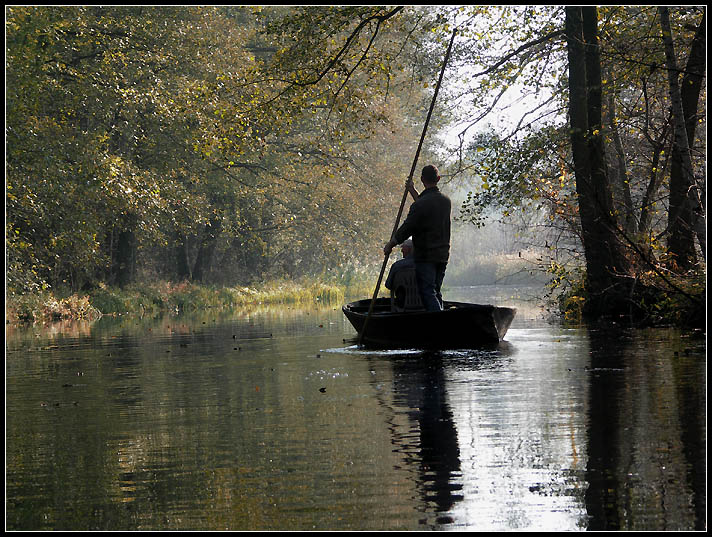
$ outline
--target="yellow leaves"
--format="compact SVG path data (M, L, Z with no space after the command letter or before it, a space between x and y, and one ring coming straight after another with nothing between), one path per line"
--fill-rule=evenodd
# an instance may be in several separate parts
M650 238L650 246L653 250L658 251L665 251L666 249L665 245L662 244L656 237L652 236Z

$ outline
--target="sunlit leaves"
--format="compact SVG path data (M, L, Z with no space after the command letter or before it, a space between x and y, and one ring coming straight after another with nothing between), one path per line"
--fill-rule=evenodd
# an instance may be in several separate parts
M12 283L83 286L104 279L112 268L119 234L134 233L139 264L153 275L174 276L174 248L181 247L194 265L210 240L216 266L211 275L226 282L285 272L291 275L318 273L325 266L340 266L361 252L379 258L378 245L389 232L390 221L423 119L422 102L429 98L427 75L440 57L420 57L411 35L418 19L388 16L401 9L364 6L295 8L50 6L7 9L7 240ZM417 58L419 85L400 73L401 66ZM331 61L361 22L361 30L336 61ZM415 34L420 45L433 37Z
M8 216L18 234L34 247L37 277L56 284L80 285L100 274L108 262L102 244L126 215L132 214L144 240L155 238L165 206L163 178L155 164L161 159L155 135L161 128L153 112L162 106L170 67L178 66L166 51L171 49L170 22L177 11L133 8L48 7L40 8L13 8L8 14L9 39L8 44L8 182L18 194L8 208Z
M550 214L570 215L572 210L573 179L566 171L565 133L554 127L533 132L519 140L503 140L494 133L483 133L473 141L467 162L469 179L475 188L469 192L460 209L459 219L482 227L493 210L499 210L508 215L533 207L546 211Z

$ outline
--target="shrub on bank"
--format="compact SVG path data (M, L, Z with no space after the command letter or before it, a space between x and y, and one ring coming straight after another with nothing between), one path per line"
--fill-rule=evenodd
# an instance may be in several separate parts
M558 311L563 320L575 322L604 320L625 318L636 326L674 326L694 328L704 328L706 324L706 281L703 273L695 273L680 275L670 273L663 276L654 272L643 273L634 278L622 279L620 283L601 296L593 297L587 292L585 282L585 273L581 272L576 278L567 279L566 285L561 285L564 279L556 277L552 280L550 299L556 302ZM554 294L558 288L559 294Z
M91 302L89 297L84 295L73 295L63 298L58 298L48 291L42 291L36 294L6 296L6 322L54 321L64 319L81 319L94 320L101 317L101 312Z

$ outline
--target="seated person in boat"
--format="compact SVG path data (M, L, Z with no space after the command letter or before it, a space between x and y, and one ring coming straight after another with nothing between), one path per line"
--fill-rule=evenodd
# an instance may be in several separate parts
M415 266L412 240L409 239L402 244L403 259L397 261L392 265L387 279L385 285L391 292L391 309L395 312L400 312L418 310L424 309L417 285L415 274Z
M399 271L408 268L414 268L415 266L413 252L413 243L411 239L407 239L401 246L401 250L403 258L395 262L391 267L385 283L385 287L390 290L394 290L393 286L394 278Z

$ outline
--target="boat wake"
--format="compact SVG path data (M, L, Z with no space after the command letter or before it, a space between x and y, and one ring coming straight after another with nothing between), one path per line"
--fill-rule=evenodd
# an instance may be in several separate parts
M339 354L371 355L385 355L392 356L415 355L421 354L425 351L418 349L368 349L356 344L344 347L324 349L320 352L325 352Z

